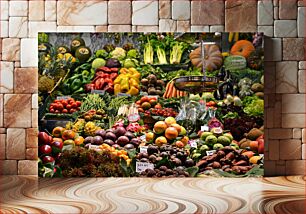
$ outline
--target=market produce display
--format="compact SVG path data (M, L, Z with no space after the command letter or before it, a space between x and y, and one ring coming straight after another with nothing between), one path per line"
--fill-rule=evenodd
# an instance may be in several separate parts
M71 34L40 33L38 37L39 61L39 77L38 81L39 93L39 132L38 136L39 170L39 177L198 177L217 176L229 177L262 176L264 159L264 107L263 34L257 33L118 33Z

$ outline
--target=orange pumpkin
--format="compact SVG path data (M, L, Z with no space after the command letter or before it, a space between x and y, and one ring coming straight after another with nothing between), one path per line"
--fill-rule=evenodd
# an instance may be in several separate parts
M253 51L255 51L255 48L251 42L247 40L238 40L232 47L230 53L233 55L239 55L244 57L247 58L250 56Z
M218 69L222 66L223 58L218 46L216 45L205 45L204 48L204 68L208 71L212 71ZM191 52L189 56L192 63L195 67L202 68L201 49L201 47L199 47L197 48Z

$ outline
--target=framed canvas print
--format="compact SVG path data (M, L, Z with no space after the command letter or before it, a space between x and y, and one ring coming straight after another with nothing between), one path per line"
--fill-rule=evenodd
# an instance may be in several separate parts
M39 134L39 177L196 177L219 176L229 177L262 176L264 164L264 70L263 33L199 33L39 33L38 40Z

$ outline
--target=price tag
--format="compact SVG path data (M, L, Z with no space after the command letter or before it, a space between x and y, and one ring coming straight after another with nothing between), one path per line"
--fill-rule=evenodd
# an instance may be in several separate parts
M130 94L122 93L118 93L117 96L125 96L130 97L131 95Z
M141 141L145 141L146 139L146 135L141 135L143 136L140 136Z
M136 162L136 172L139 173L146 170L147 169L154 169L154 164L145 162Z
M104 95L105 93L105 91L103 90L91 90L92 95L93 94L97 94Z
M213 155L216 151L217 150L210 150L205 152L207 153L206 154L209 156Z
M147 150L148 146L140 146L140 153L147 153Z
M132 114L128 116L129 123L130 122L134 123L132 122L138 122L136 121L140 120L140 115L138 114Z
M152 98L156 98L156 100L160 97L157 95L149 95L145 97Z
M209 131L209 127L206 125L202 126L201 127L201 131L205 132L203 131Z
M89 145L89 149L92 150L100 149L100 146L98 145Z
M67 100L71 98L72 97L68 95L66 96L57 96L57 98L55 99L60 100Z
M189 141L189 143L190 147L197 148L197 142L193 140L191 141Z

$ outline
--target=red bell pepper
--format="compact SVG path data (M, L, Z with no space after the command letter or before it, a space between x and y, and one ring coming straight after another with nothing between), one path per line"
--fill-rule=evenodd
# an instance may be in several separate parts
M118 68L110 68L111 72L116 73L118 73Z
M109 78L113 80L114 81L118 75L117 73L111 73Z

